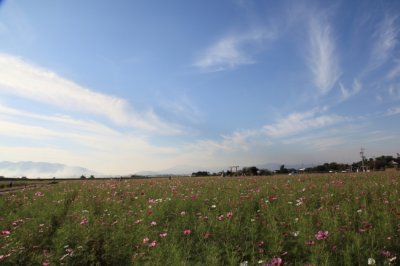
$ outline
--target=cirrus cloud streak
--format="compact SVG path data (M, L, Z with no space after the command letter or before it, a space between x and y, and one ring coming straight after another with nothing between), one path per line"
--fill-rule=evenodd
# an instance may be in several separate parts
M180 134L181 128L177 125L169 124L161 119L151 110L143 112L138 112L133 109L125 99L91 90L67 79L61 77L55 73L46 69L37 66L19 58L5 54L0 54L0 91L11 95L28 99L33 101L52 106L68 111L76 111L104 117L116 124L121 126L125 126L148 131L155 131L167 134Z

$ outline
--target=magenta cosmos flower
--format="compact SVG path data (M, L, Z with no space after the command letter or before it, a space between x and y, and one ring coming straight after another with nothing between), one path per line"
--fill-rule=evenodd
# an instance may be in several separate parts
M12 233L8 230L2 230L1 233L1 235L9 235Z
M6 254L8 255L0 255L0 262L10 256L12 255L10 254Z
M311 240L311 241L304 242L306 243L304 244L311 246L315 245L315 242Z
M279 265L278 266L282 264L282 259L279 257L275 257L268 263L264 264L264 266L275 266Z
M190 235L191 234L191 230L189 229L185 229L183 232L184 235Z
M318 240L323 240L328 238L329 234L329 232L327 231L319 231L317 232L319 233L315 234L315 238Z
M153 241L149 244L150 249L151 248L153 248L157 246L157 241L155 240Z

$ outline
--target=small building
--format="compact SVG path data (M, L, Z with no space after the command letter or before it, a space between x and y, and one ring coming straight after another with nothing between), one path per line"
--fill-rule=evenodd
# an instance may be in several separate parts
M395 161L393 160L389 162L388 165L387 170L391 169L396 170L398 170L398 163Z

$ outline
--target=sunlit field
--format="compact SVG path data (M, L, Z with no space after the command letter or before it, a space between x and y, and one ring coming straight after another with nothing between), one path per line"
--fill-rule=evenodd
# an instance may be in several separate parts
M67 181L50 186L29 189L0 195L0 262L4 265L369 265L398 265L400 260L400 172L378 172L366 174L333 174L256 177L221 177L136 180L101 180Z

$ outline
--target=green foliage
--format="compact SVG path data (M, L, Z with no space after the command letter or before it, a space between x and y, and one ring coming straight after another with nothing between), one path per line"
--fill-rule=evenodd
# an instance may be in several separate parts
M192 175L190 176L194 177L198 177L209 176L210 174L209 172L205 171L200 171L192 173Z
M131 180L63 181L55 185L1 195L0 202L0 263L6 265L41 265L48 262L52 265L237 265L246 261L250 265L264 264L278 258L289 265L366 265L369 258L373 258L378 265L396 264L400 248L400 224L398 218L400 211L400 176L387 173L365 175L341 174L324 176L312 175L224 178L220 177Z
M289 173L289 171L286 167L285 169L285 165L281 165L279 170L278 173L283 173L284 174Z
M244 167L242 171L243 173L243 174L251 176L259 175L258 174L259 169L257 167L253 166L251 167Z

